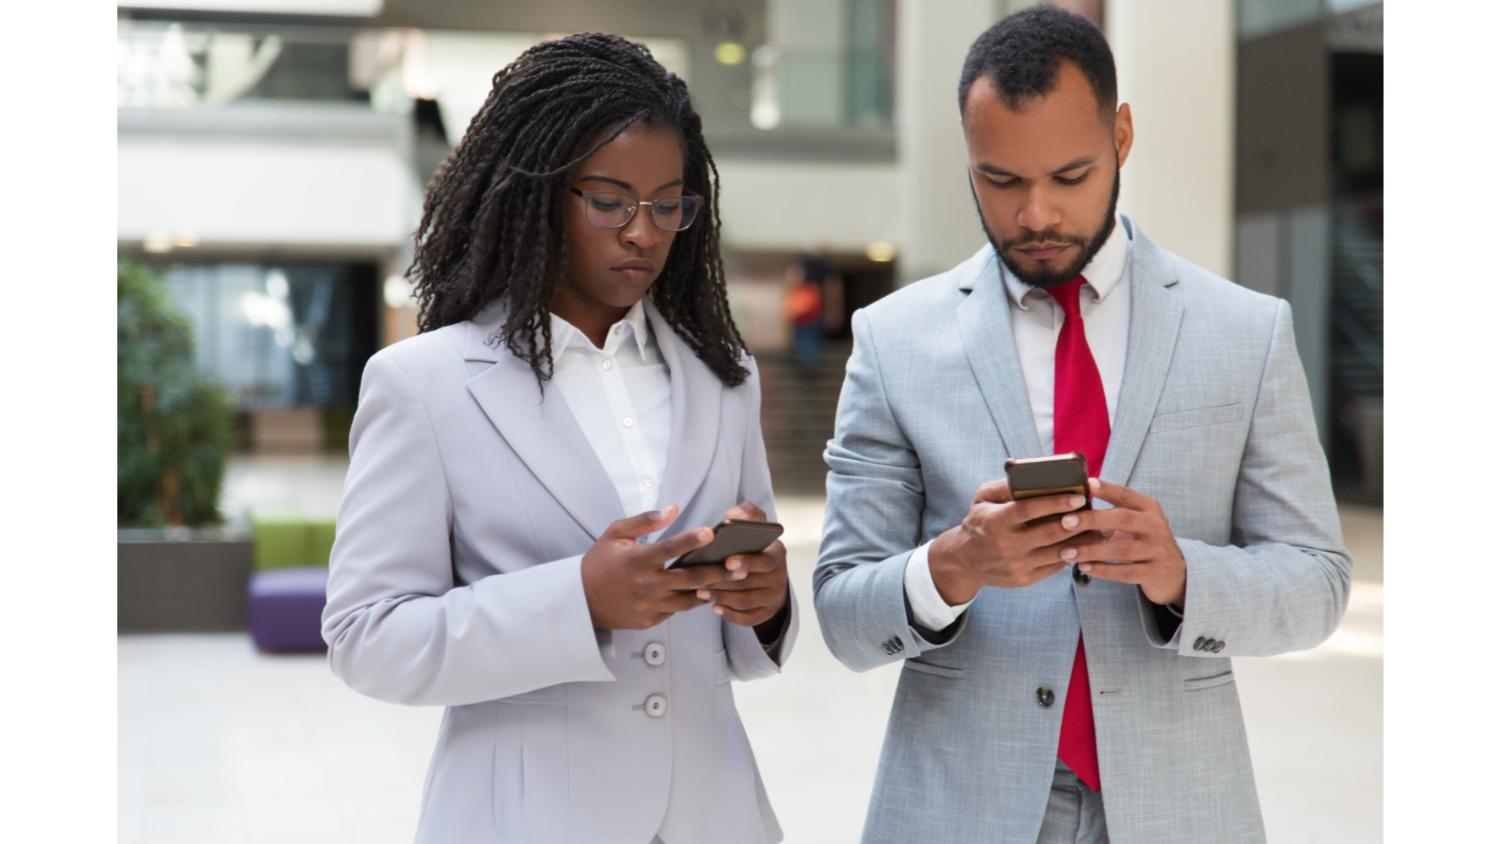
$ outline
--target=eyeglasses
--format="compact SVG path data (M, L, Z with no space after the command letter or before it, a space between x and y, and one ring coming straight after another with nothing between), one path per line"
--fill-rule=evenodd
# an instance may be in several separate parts
M584 200L588 220L593 226L612 229L621 228L629 224L641 206L650 206L652 223L660 230L671 232L683 231L693 223L703 203L701 197L690 195L660 199L648 202L638 201L633 197L613 192L601 191L583 191L568 185L568 190Z

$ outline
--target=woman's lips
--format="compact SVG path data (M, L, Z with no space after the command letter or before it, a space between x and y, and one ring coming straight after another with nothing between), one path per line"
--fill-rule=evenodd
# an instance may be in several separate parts
M655 266L647 261L628 261L611 268L631 282L638 285L649 283L655 275Z

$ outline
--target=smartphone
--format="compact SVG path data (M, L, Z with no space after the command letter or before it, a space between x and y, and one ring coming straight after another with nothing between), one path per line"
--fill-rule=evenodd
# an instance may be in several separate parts
M1016 500L1069 493L1082 495L1086 501L1080 509L1091 509L1091 496L1089 491L1086 458L1083 453L1077 451L1050 456L1018 459L1007 459L1004 464L1012 496ZM1040 524L1048 521L1061 519L1063 514L1059 513L1033 520L1028 524Z
M714 537L710 543L676 559L667 564L668 569L699 565L718 564L736 554L761 553L783 533L783 527L780 523L750 520L728 519L713 527Z

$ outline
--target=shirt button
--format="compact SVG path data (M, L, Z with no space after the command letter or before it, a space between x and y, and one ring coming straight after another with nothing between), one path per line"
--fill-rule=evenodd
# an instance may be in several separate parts
M623 333L624 329L624 324L618 324L614 326L613 331L615 334L619 334Z
M645 710L648 717L654 718L658 719L664 717L667 711L667 699L664 695L658 694L652 694L645 700Z
M605 360L599 365L603 371L609 371L613 369L614 365L613 360Z
M626 417L622 419L622 425L626 428L632 428L635 423L634 419L630 417Z
M663 665L666 660L666 647L660 643L652 642L646 645L644 652L644 659L647 664L654 667Z
M654 487L654 481L650 479L645 479L642 483L643 489L649 490Z
M1049 688L1045 687L1039 687L1036 692L1036 697L1038 702L1041 707L1046 708L1050 707L1053 703L1055 699L1053 691Z

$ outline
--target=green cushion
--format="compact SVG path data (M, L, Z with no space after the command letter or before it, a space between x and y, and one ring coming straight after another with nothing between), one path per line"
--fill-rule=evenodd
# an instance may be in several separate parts
M251 529L254 540L253 567L258 571L281 568L328 565L335 527L334 522L296 517L251 518Z

